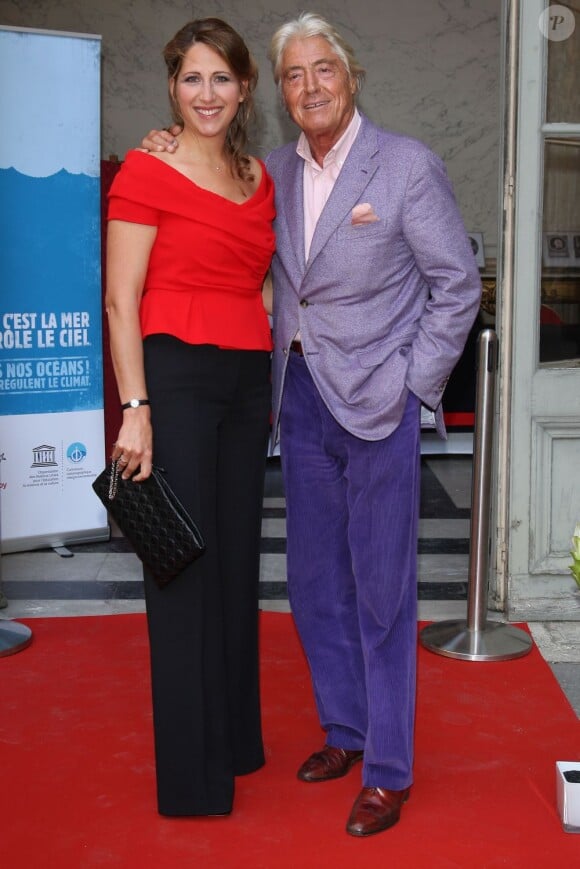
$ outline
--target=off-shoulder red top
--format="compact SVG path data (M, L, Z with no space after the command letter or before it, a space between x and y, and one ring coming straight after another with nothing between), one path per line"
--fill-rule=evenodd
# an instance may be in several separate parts
M274 185L262 162L262 177L256 192L241 205L200 187L172 167L153 156L140 151L130 151L109 192L108 218L155 226L158 230L150 257L140 309L142 335L166 333L192 344L211 343L224 348L272 350L270 325L262 302L261 289L275 246L272 224L274 217Z

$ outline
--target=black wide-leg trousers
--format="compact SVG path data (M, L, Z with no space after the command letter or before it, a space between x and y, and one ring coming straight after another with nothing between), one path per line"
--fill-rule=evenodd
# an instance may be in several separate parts
M189 345L167 335L153 335L144 340L146 382L151 403L154 464L166 470L167 479L202 531L207 545L206 553L162 590L145 570L144 579L150 646L158 805L161 815L199 815L228 813L232 807L235 776L254 771L264 763L260 711L258 657L258 592L261 515L270 408L270 354L263 351L223 350L211 345Z

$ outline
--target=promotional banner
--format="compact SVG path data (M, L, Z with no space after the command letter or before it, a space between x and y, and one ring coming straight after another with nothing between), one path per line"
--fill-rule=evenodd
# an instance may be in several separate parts
M8 552L108 537L106 514L90 485L104 465L100 249L100 37L1 27L0 32L0 123L3 134L0 141L0 511L2 552Z

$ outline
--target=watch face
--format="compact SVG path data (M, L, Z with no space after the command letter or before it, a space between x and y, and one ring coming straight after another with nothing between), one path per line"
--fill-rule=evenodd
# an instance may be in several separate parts
M140 403L138 399L132 399L130 402L131 407L135 408L139 406Z

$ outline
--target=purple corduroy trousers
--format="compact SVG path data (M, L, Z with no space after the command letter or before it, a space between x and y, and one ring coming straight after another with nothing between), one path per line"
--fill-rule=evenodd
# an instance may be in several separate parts
M401 423L389 437L376 441L364 441L345 430L334 418L317 391L304 359L292 352L286 374L281 413L281 458L286 497L288 592L293 615L309 663L319 717L329 745L349 749L364 749L363 786L400 790L412 784L416 676L417 612L417 548L420 481L420 402L410 393Z

